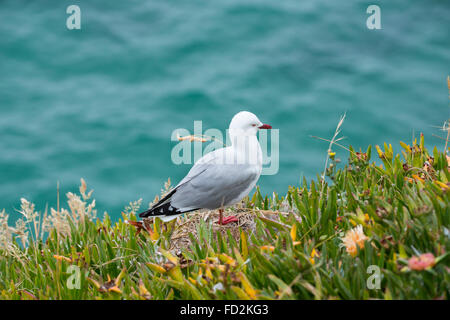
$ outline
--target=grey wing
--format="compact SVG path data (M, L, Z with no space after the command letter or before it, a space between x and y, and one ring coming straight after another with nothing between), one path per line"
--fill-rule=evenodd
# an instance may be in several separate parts
M196 208L201 208L214 209L231 204L243 197L254 187L259 176L258 172L252 169L247 165L226 165L204 164L200 173L178 187L171 199L171 204L175 207L184 210Z
M224 148L216 150L205 155L197 161L187 174L179 183L175 188L176 189L187 182L193 179L197 176L204 172L211 164L218 164L224 162L224 156L230 148Z
M255 186L260 174L260 170L254 166L246 164L241 165L217 163L214 159L226 151L225 150L212 155L210 157L198 162L176 188L177 190L173 195L171 199L171 204L175 207L185 210L187 209L202 208L213 209L228 205L239 200L246 195Z

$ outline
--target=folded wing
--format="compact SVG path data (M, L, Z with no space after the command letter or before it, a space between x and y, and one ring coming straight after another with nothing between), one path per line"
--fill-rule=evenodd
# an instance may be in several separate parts
M232 204L247 195L254 186L259 177L261 171L257 166L246 164L225 164L224 157L226 152L232 152L231 148L223 148L207 154L203 157L194 165L186 176L173 190L150 209L140 214L139 217L158 216L170 216L174 217L180 214L196 210L201 208L210 209L214 209Z

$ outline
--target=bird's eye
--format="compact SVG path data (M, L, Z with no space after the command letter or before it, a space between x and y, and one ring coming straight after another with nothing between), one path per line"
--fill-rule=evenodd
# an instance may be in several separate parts
M256 127L258 125L256 124L252 124L253 127Z

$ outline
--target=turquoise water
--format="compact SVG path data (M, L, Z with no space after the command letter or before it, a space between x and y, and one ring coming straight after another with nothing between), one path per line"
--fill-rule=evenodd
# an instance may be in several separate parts
M0 5L0 207L11 213L19 206L19 197L26 197L43 209L45 205L55 206L57 180L61 185L61 193L76 190L82 176L93 189L99 212L106 211L117 218L127 202L141 198L148 204L169 176L176 183L186 174L190 166L172 164L170 155L174 143L169 138L175 128L193 129L193 120L202 120L204 130L210 128L226 129L233 115L240 110L251 110L263 121L280 130L280 169L277 175L262 176L259 183L264 193L285 192L288 185L297 185L301 176L312 178L323 169L327 144L309 136L331 137L341 114L348 113L341 133L348 138L343 143L364 148L368 145L411 140L412 136L424 131L428 145L444 146L433 134L441 134L437 128L450 116L446 78L450 71L450 2L438 0L418 1L291 1L197 0L175 1L161 0L143 1L41 1L2 0ZM382 30L367 30L366 25L366 8L374 2L381 7ZM72 4L80 5L82 29L69 31L66 27L66 7ZM347 158L346 151L337 150L339 158Z

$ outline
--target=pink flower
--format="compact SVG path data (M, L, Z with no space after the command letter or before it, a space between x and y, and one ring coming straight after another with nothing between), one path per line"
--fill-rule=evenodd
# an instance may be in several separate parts
M419 256L420 257L415 256L411 257L408 262L409 263L409 267L411 270L415 270L420 271L429 268L433 267L435 264L435 258L433 254L431 253L426 253Z

